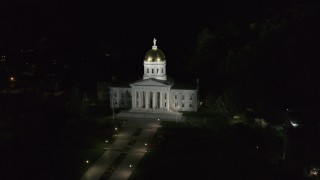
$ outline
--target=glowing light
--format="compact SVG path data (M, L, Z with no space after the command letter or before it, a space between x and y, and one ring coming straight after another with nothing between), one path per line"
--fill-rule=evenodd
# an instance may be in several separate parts
M145 143L145 146L147 146L147 143Z
M15 77L10 77L10 81L15 81L16 80Z
M150 61L152 60L152 57L149 56L147 60Z
M158 118L157 120L159 121L161 119Z
M90 163L89 162L89 160L86 160L86 164Z
M160 61L160 58L158 56L157 61Z
M132 168L132 165L130 163L129 167Z
M119 129L116 127L115 130L116 131Z
M257 150L259 147L260 146L256 146Z
M297 127L299 125L295 122L290 121L290 122L293 127Z
M106 143L108 143L108 140L105 140Z

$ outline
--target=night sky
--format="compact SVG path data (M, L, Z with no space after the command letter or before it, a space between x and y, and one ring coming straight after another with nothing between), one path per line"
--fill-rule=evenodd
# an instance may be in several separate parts
M107 1L98 3L83 0L81 1L62 2L50 1L9 1L1 3L1 17L2 27L0 31L0 53L14 53L22 49L50 49L45 54L51 58L55 58L63 63L70 61L76 62L84 57L89 64L102 68L96 71L103 71L104 66L99 66L99 61L103 61L105 53L110 53L114 58L113 67L105 67L106 72L112 68L112 72L106 76L123 73L117 70L118 65L127 65L120 71L129 72L129 81L142 77L142 61L145 54L152 46L152 39L156 37L158 47L165 53L167 60L168 75L181 80L186 73L180 66L186 63L190 50L195 49L199 33L207 26L213 31L218 30L223 25L230 22L240 26L264 22L269 18L282 17L291 8L307 7L304 13L313 12L315 1L310 1L303 3L299 1L240 1L213 1L209 3L178 3L154 1L140 3L134 2L111 2ZM318 28L316 22L305 22L308 26L297 24L298 29L292 29L292 37L298 37L291 42L296 46L290 50L296 53L289 58L283 60L282 65L287 64L292 67L289 77L295 80L300 77L294 77L294 71L304 71L309 74L309 67L314 68L316 63L315 59L319 56L315 53L317 49L316 43L319 36L317 32ZM300 61L305 58L306 62L300 69ZM238 39L247 39L251 37L242 36ZM317 20L314 15L310 21ZM311 76L316 80L316 75L312 74ZM121 77L124 81L127 77Z

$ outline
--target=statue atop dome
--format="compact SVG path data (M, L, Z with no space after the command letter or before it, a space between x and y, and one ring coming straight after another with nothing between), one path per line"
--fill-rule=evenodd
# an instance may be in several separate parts
M157 41L154 37L153 42L154 46L156 46L156 41Z

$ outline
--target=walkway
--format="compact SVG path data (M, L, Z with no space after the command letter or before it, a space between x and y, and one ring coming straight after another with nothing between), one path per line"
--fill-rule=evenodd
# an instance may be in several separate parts
M157 130L159 121L155 117L151 118L136 118L132 116L127 116L128 121L123 126L118 134L117 138L105 153L92 165L82 177L81 180L98 180L110 166L121 153L127 153L127 154L115 171L111 175L109 178L111 180L124 180L129 178L135 166L137 165L144 155L147 149L146 143L148 143ZM137 135L135 133L138 128L142 128L141 134ZM129 144L130 141L136 142L133 144ZM116 115L118 117L122 117L120 112L120 116ZM145 117L151 117L150 115Z
M162 110L158 109L156 110L148 109L144 109L140 108L142 109L134 109L127 111L120 112L120 113L116 115L116 117L121 118L137 118L141 119L142 118L155 119L157 120L158 118L163 121L176 121L178 122L185 121L185 117L182 116L182 113L168 110Z

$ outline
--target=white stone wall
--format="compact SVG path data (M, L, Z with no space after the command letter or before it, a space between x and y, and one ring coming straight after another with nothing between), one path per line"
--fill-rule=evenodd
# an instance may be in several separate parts
M170 109L174 110L185 111L197 111L197 90L185 90L175 89L171 89L170 96Z
M158 62L148 62L144 61L144 72L143 79L153 78L161 80L165 80L167 79L166 72L166 61Z
M110 108L112 108L112 101L113 103L114 108L131 108L132 104L131 100L132 98L132 93L131 88L117 87L110 87Z

